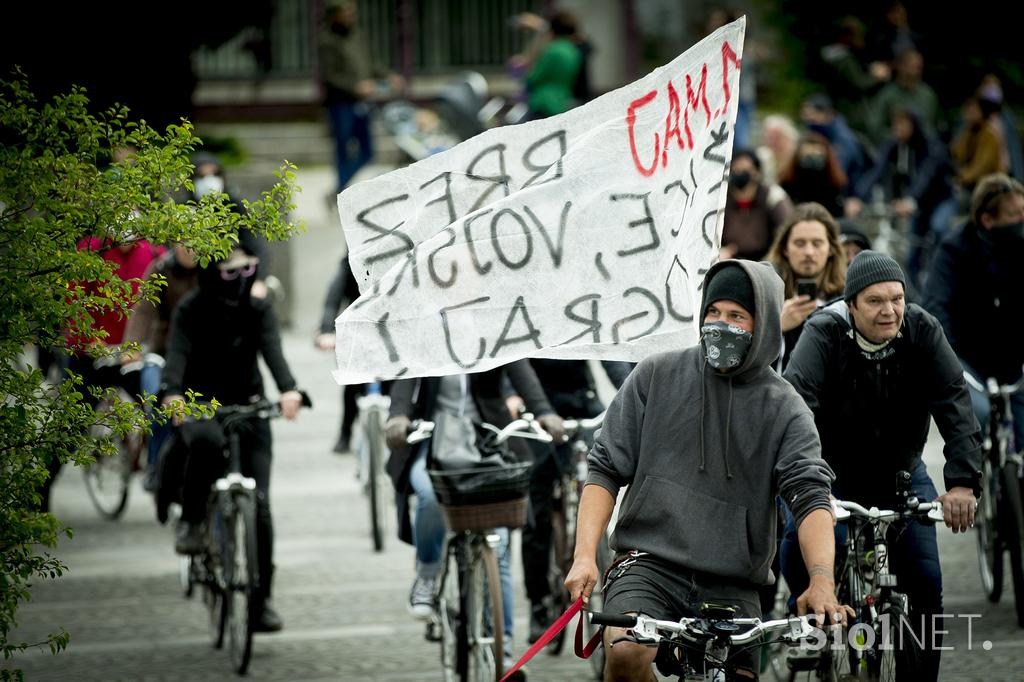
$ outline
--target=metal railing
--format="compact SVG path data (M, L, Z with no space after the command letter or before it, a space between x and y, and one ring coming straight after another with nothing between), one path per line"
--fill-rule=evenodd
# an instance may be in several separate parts
M358 3L359 23L373 56L380 63L397 72L407 68L413 73L430 74L469 69L488 71L502 70L509 56L523 49L530 36L527 31L514 27L510 18L523 11L540 12L546 6L544 0L362 0ZM315 78L317 65L317 38L323 19L323 0L273 0L273 12L268 26L246 28L216 48L202 47L192 54L194 74L201 80L223 80L293 78Z

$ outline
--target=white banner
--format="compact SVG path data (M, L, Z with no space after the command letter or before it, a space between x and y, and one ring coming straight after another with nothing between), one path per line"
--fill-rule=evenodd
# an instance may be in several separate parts
M655 352L696 344L700 286L705 271L717 259L736 111L745 18L717 30L678 58L639 80L558 117L489 130L450 150L345 190L338 200L351 265L363 295L337 319L337 382L345 384L384 379L481 371L525 357L638 360Z

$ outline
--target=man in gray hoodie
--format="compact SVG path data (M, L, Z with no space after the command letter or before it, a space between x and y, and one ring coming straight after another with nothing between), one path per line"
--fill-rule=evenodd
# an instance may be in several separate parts
M704 601L726 602L737 607L742 617L760 616L757 587L775 580L770 569L776 546L776 495L782 495L795 516L811 582L798 601L798 611L845 621L846 611L835 600L833 577L834 543L829 495L834 473L822 459L813 417L794 390L770 368L780 351L783 283L769 264L732 259L713 266L704 280L702 339L698 346L652 356L639 363L613 400L589 458L590 474L580 503L575 560L565 584L574 598L589 596L597 580L596 547L609 522L619 489L628 486L611 542L619 561L608 574L604 611L641 614L664 620L694 615ZM625 633L619 628L606 628L606 680L649 680L656 649L625 642L609 645ZM754 679L753 651L736 657L727 679Z

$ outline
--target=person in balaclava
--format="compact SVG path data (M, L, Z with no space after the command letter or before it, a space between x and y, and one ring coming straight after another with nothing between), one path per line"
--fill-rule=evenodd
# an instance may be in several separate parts
M614 613L640 613L663 620L695 615L699 603L711 599L734 606L740 616L761 617L758 588L775 580L770 569L776 545L776 495L781 495L794 511L811 584L798 600L798 609L845 622L849 611L835 601L833 573L834 545L829 490L834 475L822 459L812 414L771 367L781 348L782 281L769 264L734 259L718 263L706 275L703 291L701 339L699 345L647 357L637 365L613 400L588 460L589 475L579 507L576 558L565 584L574 599L589 596L597 580L596 546L607 526L620 488L627 488L611 543L617 555L605 586L603 611ZM626 631L609 627L605 631L606 671L614 680L649 680L657 649L617 640ZM757 654L749 649L731 660L726 679L753 679Z
M198 287L184 297L172 316L162 388L163 402L166 406L182 400L187 389L202 394L202 400L216 399L223 405L247 405L263 399L264 389L257 358L262 356L276 383L284 417L294 419L303 401L282 351L277 319L268 301L250 296L259 259L236 248L227 259L200 269ZM225 434L217 419L184 423L178 426L178 434L187 451L182 490L182 513L174 545L178 554L198 554L202 549L201 526L211 485L223 473ZM257 552L260 580L255 608L257 632L270 632L282 629L281 620L269 602L273 572L273 527L268 495L272 453L269 420L253 418L248 428L241 430L242 473L255 479L257 488Z
M809 318L784 374L814 414L825 459L837 474L834 490L836 497L870 507L893 509L897 499L897 476L902 472L910 473L912 494L924 502L935 500L942 503L946 525L956 532L966 532L973 524L980 484L982 441L961 367L937 319L905 297L906 277L898 263L887 255L867 249L854 257L847 274L844 297ZM911 521L904 523L889 544L889 561L900 589L909 599L913 636L925 646L920 659L912 662L896 656L896 679L937 680L943 631L934 625L943 612L942 581L935 525ZM921 457L933 419L945 441L943 477L947 492L940 497ZM791 523L782 542L781 565L788 584L795 594L807 580L794 534Z

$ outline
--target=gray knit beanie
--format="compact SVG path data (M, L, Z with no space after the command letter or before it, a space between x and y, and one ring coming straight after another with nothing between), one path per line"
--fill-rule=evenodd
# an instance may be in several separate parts
M858 293L867 287L880 282L899 281L906 290L905 276L899 264L892 258L885 254L870 250L864 250L857 254L849 266L847 273L844 292L844 300L849 301L854 299Z

